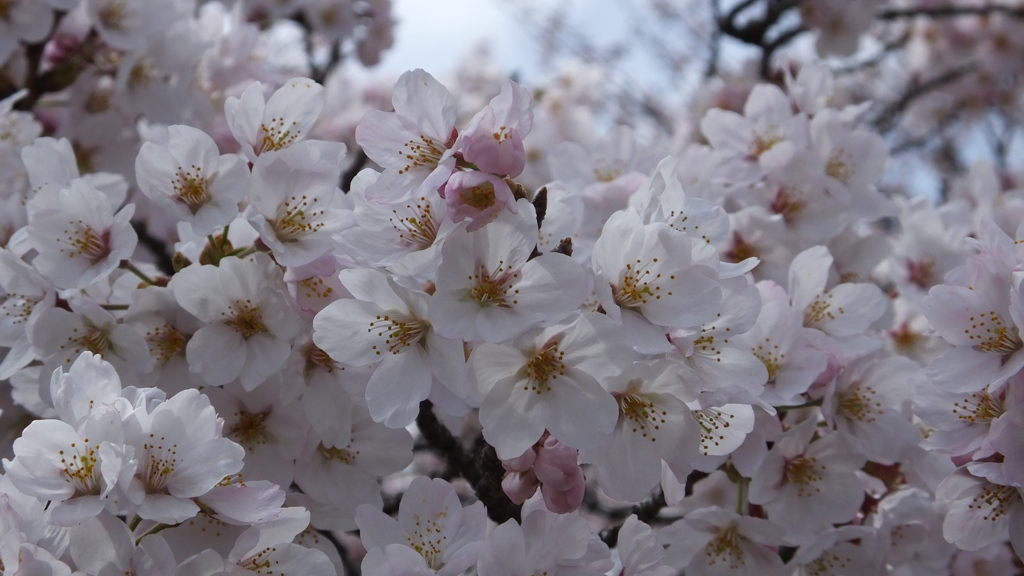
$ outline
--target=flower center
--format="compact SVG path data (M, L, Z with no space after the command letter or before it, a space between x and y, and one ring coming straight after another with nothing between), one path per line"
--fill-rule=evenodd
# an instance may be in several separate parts
M551 390L551 383L566 372L566 367L563 361L565 353L559 349L558 341L549 341L544 347L534 353L523 369L528 381L524 386L524 390L531 391L540 394Z
M721 531L705 548L705 553L708 559L708 566L710 567L720 563L727 564L730 570L736 570L745 564L745 554L740 544L740 537L735 526L731 526Z
M1021 349L1024 345L1021 340L1016 327L1006 325L1000 316L993 309L970 317L971 327L965 331L974 347L980 351L1003 355L1009 355Z
M88 495L96 495L100 493L100 483L97 453L97 447L90 445L89 438L84 438L81 448L76 441L71 443L68 451L62 450L58 451L63 469L62 476L75 487L75 496Z
M993 484L987 484L981 493L973 498L969 508L976 510L986 509L981 519L987 521L996 522L1008 513L1010 506L1021 497L1016 487Z
M447 536L443 535L444 527L438 520L444 518L443 512L434 518L423 518L417 514L412 517L416 528L413 532L408 534L406 538L408 545L424 558L429 568L436 571L444 566L443 557L446 544Z
M178 444L170 443L165 446L166 438L162 436L158 439L151 436L150 442L143 443L144 461L139 470L140 477L147 493L158 493L164 490L176 468L177 461L176 456L178 449Z
M343 449L336 447L327 447L322 444L319 445L318 450L319 454L323 457L325 461L338 461L346 465L352 465L360 454L360 450L351 450L351 443Z
M700 440L702 454L707 455L725 439L724 430L732 425L729 421L735 417L735 415L712 408L697 410L692 410L691 415L697 422L701 429Z
M171 183L176 196L176 200L185 205L194 216L201 207L210 201L211 197L207 190L207 181L203 176L201 167L192 165L188 171L178 166L177 180Z
M782 215L785 221L789 223L797 217L804 209L807 205L806 201L791 192L786 188L780 188L769 207L773 213Z
M284 118L275 117L270 119L267 123L261 123L259 129L257 136L259 141L255 149L256 156L266 152L279 150L289 146L295 142L300 136L302 131L295 128L297 122L292 121L290 127Z
M804 327L812 327L821 322L827 320L834 320L836 316L832 309L832 296L828 291L818 296L807 306L804 312ZM842 307L838 307L834 311L844 315L845 311Z
M653 402L639 393L639 382L635 387L631 385L626 392L616 397L619 407L619 420L625 426L630 427L633 434L639 434L644 438L649 438L652 443L657 441L655 434L660 430L660 426L666 422L667 411L659 410Z
M168 324L164 324L146 333L146 337L152 355L156 357L160 364L165 364L186 347L188 340L184 334Z
M253 413L243 411L236 412L237 420L227 431L226 436L230 437L243 446L249 451L253 450L256 446L266 444L268 438L266 421L269 411L260 413Z
M650 266L643 264L641 259L637 259L634 263L627 263L623 272L621 273L619 283L613 287L613 297L616 304L623 308L633 309L645 304L651 299L660 299L662 295L659 281L662 275L649 269L651 265L658 263L659 258L652 258ZM672 296L672 292L668 291L665 295ZM674 280L675 276L671 274L670 279Z
M760 250L756 244L749 242L740 234L734 231L733 235L731 248L722 255L726 261L737 263L752 257L760 257Z
M335 361L324 351L311 342L307 347L305 356L306 360L304 367L304 375L308 378L314 371L319 369L331 373L338 367Z
M797 495L803 497L809 496L813 493L817 493L822 490L814 484L823 479L817 467L816 458L812 457L809 458L802 455L799 455L791 459L787 460L784 470L786 482L796 485Z
M124 31L124 22L126 14L126 7L124 1L117 1L108 3L98 10L97 16L99 20L105 27L113 30Z
M419 342L429 331L431 327L430 323L413 316L392 312L388 314L376 316L369 324L368 332L375 332L378 337L384 338L384 345L388 351L395 355L399 354L410 346ZM380 355L382 351L378 349L375 354ZM376 344L372 348L377 349Z
M929 290L936 282L934 270L936 263L930 259L925 258L920 260L906 260L907 276L907 280L912 284L923 290Z
M489 306L493 305L505 308L518 304L518 299L514 297L520 292L511 286L512 282L520 277L518 271L503 270L505 262L500 262L493 274L487 271L484 265L479 265L477 273L467 279L475 283L470 290L470 296L482 306ZM506 298L510 292L514 295L510 303Z
M782 365L785 358L785 353L781 352L779 345L771 343L770 337L766 337L764 345L760 344L755 348L750 349L753 355L759 359L765 367L768 373L769 377L768 383L774 383L777 376L781 370Z
M960 419L972 423L978 423L987 424L1003 415L1005 410L1000 399L985 392L974 392L953 403L953 413Z
M102 326L97 326L87 321L85 321L85 332L74 341L79 350L87 350L94 354L102 356L107 353L111 346L110 336L108 327Z
M426 198L422 197L414 204L409 204L405 207L412 211L412 215L403 217L398 214L397 210L393 210L394 217L390 218L390 222L398 235L401 242L411 244L421 250L428 248L434 244L437 236L439 221L435 217L432 206L427 202Z
M846 415L861 422L872 423L876 421L876 415L885 414L881 402L874 399L878 392L870 385L859 385L840 395L839 402L839 409Z
M326 213L324 209L314 208L319 199L318 197L309 198L305 195L291 196L278 211L279 217L273 227L280 241L294 241L304 236L315 232L323 227L325 223L318 220Z
M407 141L398 152L399 155L404 157L410 162L398 171L399 174L404 174L413 169L426 168L434 168L439 164L446 148L427 136L421 135L419 141L413 140Z
M826 175L840 181L843 185L848 185L851 179L852 173L851 167L844 161L845 149L837 149L832 154L826 163L825 170Z
M485 182L467 189L460 190L459 194L459 198L462 204L467 205L478 211L482 211L493 206L495 202L496 198L494 185L490 182Z
M224 323L240 334L247 340L252 336L268 331L263 322L261 311L258 307L252 305L250 301L246 299L245 303L237 300L233 309L235 315Z
M69 248L59 250L71 258L84 257L92 264L97 264L109 255L112 250L110 243L110 233L109 229L98 232L80 220L71 224L72 228L64 231L65 237L64 242Z

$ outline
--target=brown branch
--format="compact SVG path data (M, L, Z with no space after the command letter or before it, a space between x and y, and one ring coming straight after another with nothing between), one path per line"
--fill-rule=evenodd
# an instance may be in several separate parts
M359 148L355 155L351 165L344 171L341 178L340 187L343 193L347 194L350 190L353 181L358 174L366 165L368 161L368 157L363 149Z
M978 6L951 6L904 8L894 8L883 10L875 16L882 20L896 20L910 18L915 18L921 16L935 18L966 16L983 16L997 13L1016 18L1024 18L1024 7L1015 7L1002 4L989 4Z
M428 399L420 402L420 409L416 421L421 434L430 446L442 454L446 461L446 469L440 476L447 479L456 476L463 476L473 487L477 496L485 505L489 518L500 524L510 519L521 520L521 506L511 502L501 486L505 471L493 448L481 436L477 438L470 452L466 452L462 445L438 419L432 409L432 404Z
M971 63L948 71L923 82L914 82L900 98L881 111L871 123L878 132L888 132L895 124L902 112L917 99L931 91L953 82L978 69L978 63Z

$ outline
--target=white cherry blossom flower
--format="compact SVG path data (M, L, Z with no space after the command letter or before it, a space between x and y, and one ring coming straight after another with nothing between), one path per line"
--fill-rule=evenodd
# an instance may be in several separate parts
M771 520L786 529L786 538L796 543L809 543L821 528L830 524L847 522L855 516L864 498L864 491L861 481L855 473L862 467L866 459L854 450L836 434L827 435L812 442L816 424L815 419L811 418L796 426L776 441L761 467L753 475L750 486L750 501L764 506Z
M142 145L135 163L136 178L143 194L172 216L190 224L195 234L206 235L231 222L238 213L238 204L245 196L249 183L249 174L243 157L233 154L220 155L215 141L203 131L188 126L177 125L168 127L168 140L164 145L148 141Z
M240 98L230 97L225 101L225 116L232 134L241 146L241 152L252 163L262 154L281 150L307 138L324 105L324 90L321 85L307 78L293 78L272 94L268 101L264 99L263 86L260 82L254 82L243 92Z
M412 461L412 437L406 430L388 428L373 421L365 407L357 405L353 407L353 422L350 442L343 446L326 446L314 432L310 434L304 447L297 455L295 483L309 497L321 503L331 516L331 528L337 530L354 530L357 526L354 520L357 508L364 503L381 509L383 503L377 479L402 469ZM338 490L337 486L346 486L345 490Z
M412 196L432 194L445 183L455 168L456 158L450 150L456 141L456 107L454 99L444 86L421 68L401 74L395 85L392 100L394 112L368 111L355 130L356 140L370 159L385 169L381 176L366 192L367 198L384 201L397 201Z
M403 566L400 571L454 576L475 565L486 530L486 513L481 502L463 507L453 487L443 480L416 477L404 493L397 521L370 505L361 505L357 511L356 522L359 527L361 541L369 553L362 566L363 572L378 570L385 574L384 565L397 572L397 564L404 564L407 556L413 565ZM411 549L418 556L418 560L407 553Z
M601 314L583 313L548 328L535 329L520 336L510 345L482 344L474 349L470 360L472 368L471 395L480 402L480 418L484 436L496 450L500 459L517 458L538 440L546 429L563 443L574 448L594 448L615 427L619 410L614 397L602 387L602 382L621 373L629 364L631 352L622 340L615 323Z
M61 288L84 288L107 276L135 251L137 236L129 222L134 212L134 205L128 205L115 214L104 194L81 179L75 179L68 187L54 193L37 195L29 205L29 239L39 253L32 262L37 270Z
M85 416L76 427L59 420L38 420L29 425L14 443L15 459L3 461L6 473L22 492L48 500L57 504L50 517L50 521L62 525L74 525L100 513L115 487L120 484L125 484L134 472L133 448L125 444L125 436L120 414L114 409L96 411Z
M270 248L279 263L286 266L306 265L335 248L332 235L340 231L344 221L341 217L341 196L337 186L340 176L344 146L313 146L300 144L275 154L262 156L254 162L252 176L252 186L249 192L249 205L246 216L251 225L259 232L261 240Z
M671 346L666 334L671 328L694 327L713 318L721 302L722 295L717 270L707 266L693 264L690 257L692 242L686 233L674 230L666 223L644 224L636 210L628 209L610 217L595 246L592 257L598 298L609 317L621 322L630 341L638 351L649 353L666 352Z
M256 254L245 259L230 257L221 260L219 266L193 265L176 274L169 285L182 308L207 324L195 332L185 348L190 370L197 373L210 385L222 385L238 377L247 391L255 388L283 366L291 351L291 339L300 327L290 304L280 296L287 293L279 268L265 254Z
M592 533L585 519L577 513L557 514L546 510L539 495L527 501L523 508L522 525L511 520L500 525L491 532L481 553L477 569L480 576L514 576L522 574L546 574L550 576L591 575L607 573L613 566L607 546Z
M872 461L890 463L903 461L921 440L921 434L913 424L909 412L909 401L916 380L920 380L920 365L903 357L875 358L869 357L848 366L829 384L822 408L827 420L834 424L838 432Z
M425 195L391 203L383 203L367 200L360 191L353 190L347 195L355 198L354 223L337 234L335 238L349 256L372 266L383 267L396 274L432 280L436 280L436 269L440 259L440 250L449 234L455 229L455 224L447 215L444 199L437 194Z
M685 570L686 575L701 576L737 575L742 576L781 576L786 573L778 553L769 547L788 543L781 535L779 527L768 520L744 516L718 508L705 508L687 514L685 518L659 531L659 541L669 545L666 554L666 561L678 569Z
M243 466L244 449L231 440L221 436L222 424L207 397L193 389L183 391L153 407L141 407L131 413L125 421L125 443L133 447L137 466L134 477L125 489L126 498L141 518L174 525L195 516L201 509L192 499L204 495L227 476L237 473Z
M942 529L944 538L963 550L976 550L988 544L1010 540L1017 555L1024 551L1024 503L1019 486L998 484L973 475L966 468L960 468L944 480L936 492L936 499L951 501Z
M677 478L685 478L699 449L701 430L683 398L693 395L683 382L676 363L663 360L651 365L636 364L604 385L618 403L618 418L615 429L600 447L581 451L581 459L592 464L598 482L607 495L615 499L637 502L643 499L660 480L662 460L666 462Z
M441 249L441 262L438 268L435 293L431 301L429 317L436 331L444 337L499 342L515 337L531 327L556 322L578 308L587 295L586 279L582 269L572 258L558 253L548 253L529 259L537 243L538 231L535 209L527 200L518 200L518 213L504 212L494 221L476 232L452 232Z
M431 298L426 294L401 287L383 273L371 270L346 270L341 273L341 280L355 298L337 300L319 313L314 320L314 343L336 361L354 367L377 364L366 388L366 400L371 414L375 420L393 428L404 427L413 422L419 409L419 403L430 395L435 379L460 396L464 394L465 353L461 341L444 338L436 334L427 316Z

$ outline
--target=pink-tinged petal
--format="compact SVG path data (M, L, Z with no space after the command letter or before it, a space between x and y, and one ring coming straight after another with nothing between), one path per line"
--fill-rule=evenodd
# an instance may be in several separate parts
M824 292L833 262L833 258L825 246L816 246L802 252L796 256L790 266L789 279L789 292L791 296L793 307L799 310L803 310L809 306L819 294Z
M250 161L255 161L257 156L253 149L264 114L265 103L262 83L253 81L246 89L239 98L228 97L225 102L225 117L231 133L242 146L242 151Z
M550 391L543 393L543 396L552 395L539 403L538 408L548 428L554 436L567 445L577 449L594 447L614 429L617 420L618 408L614 398L589 375L584 372L570 369L566 374L552 382Z
M360 531L360 539L364 547L369 551L376 549L384 550L388 544L404 542L407 536L405 531L395 519L385 514L374 506L363 504L358 507L356 512L355 521Z
M296 140L303 140L308 137L311 129L321 113L325 101L324 86L308 78L293 78L272 94L268 100L263 114L265 130L279 144L289 145ZM281 129L274 131L274 126L270 123L276 120Z
M388 313L374 303L358 300L344 299L333 302L316 315L313 322L313 339L315 344L338 362L356 367L370 364L381 360L385 354L390 354L389 347L385 342L389 326ZM378 321L384 323L385 328L378 327Z
M247 358L247 350L246 343L242 336L226 325L217 323L204 326L193 335L186 347L186 356L191 372L199 374L208 385L223 385L237 378L244 368Z
M411 131L414 126L425 135L443 142L450 138L452 129L456 121L457 107L454 99L446 88L428 73L421 69L417 69L401 74L393 90L393 103L396 114Z
M522 384L514 377L509 377L496 383L484 399L480 408L480 418L485 439L495 448L499 459L510 459L520 455L540 438L546 427L543 415L538 413L542 401L538 399L538 395L528 390L522 390Z
M512 377L525 366L528 360L521 352L513 348L486 343L478 346L474 349L469 361L471 369L469 383L471 397L479 401L489 394L496 384L506 378Z
M937 387L950 392L975 392L998 380L1002 361L1001 356L980 351L968 346L958 346L948 350L934 360L928 367L926 371L927 375Z
M526 546L523 529L515 520L510 520L495 528L488 537L486 546L482 549L477 569L480 576L514 576L526 574L529 568L526 562Z
M289 341L276 338L269 334L257 334L246 340L245 364L239 374L240 383L246 391L251 391L265 381L273 374L281 369L291 353L291 347Z
M749 120L734 112L718 108L712 108L705 115L701 122L701 130L713 148L740 154L746 154L753 135L753 125Z
M218 485L206 492L201 498L202 503L212 509L217 519L224 522L241 525L260 524L268 521L278 514L284 502L285 493L278 485L260 480L249 480L242 484Z
M366 269L349 269L340 271L339 277L342 283L356 299L373 303L385 310L398 310L406 313L410 312L409 303L396 291L409 292L396 286L387 275L376 270Z
M160 494L148 494L139 507L137 513L141 518L167 524L178 524L195 516L200 510L199 506L189 499Z
M173 495L180 498L190 498L200 496L206 493L225 477L237 473L242 467L245 454L244 448L227 438L213 438L192 449L189 453L187 462L180 463L167 484L167 490Z
M658 482L661 475L661 458L649 439L640 437L634 433L630 421L623 421L613 433L609 444L598 449L587 452L593 460L594 470L598 483L608 496L615 499L632 502L640 502ZM687 412L684 417L692 419Z
M106 503L104 499L97 496L82 496L72 498L54 506L47 520L55 525L69 527L79 525L86 520L97 516L103 509Z
M588 294L590 287L582 267L570 257L555 253L547 253L527 262L521 270L521 281L515 285L519 291L517 304L522 310L542 314L547 325L557 322L579 307Z
M431 387L432 377L425 351L415 345L402 354L390 355L379 364L371 376L366 389L366 400L371 415L375 421L380 422L391 428L404 428L414 421L419 409L419 403L428 397Z

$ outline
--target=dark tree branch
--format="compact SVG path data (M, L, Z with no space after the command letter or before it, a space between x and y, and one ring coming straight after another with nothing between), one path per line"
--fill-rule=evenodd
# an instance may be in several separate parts
M318 530L317 532L335 547L339 554L346 576L361 576L361 572L360 567L355 564L350 557L347 549L330 530Z
M1016 18L1024 18L1024 7L1006 5L993 3L979 6L949 6L906 8L892 8L881 11L877 14L877 18L884 20L894 20L914 18L921 16L935 18L966 16L982 16L997 13Z
M899 99L890 104L879 113L871 123L877 131L883 133L887 132L894 127L901 114L917 99L938 88L955 81L978 69L978 65L974 62L969 64L953 69L925 81L913 83Z
M169 253L167 244L162 240L149 234L146 223L142 221L134 220L130 223L138 238L139 243L147 249L153 256L155 260L154 263L160 271L166 275L171 276L175 273L175 268L171 254Z
M484 504L491 519L500 524L510 519L521 520L521 506L512 503L502 489L501 484L505 471L493 448L482 437L478 437L469 454L461 444L437 418L432 409L432 404L428 399L420 403L420 410L416 420L421 433L429 444L445 457L447 469L442 473L442 477L449 478L462 475L473 487L477 496Z
M737 24L736 20L741 12L753 5L756 0L745 0L730 11L725 17L718 20L718 27L721 33L761 49L762 53L760 70L762 78L771 81L771 57L775 51L804 31L803 25L799 25L789 29L776 36L774 40L769 40L769 32L780 20L784 14L798 6L802 0L767 0L767 10L763 18L746 23L741 26Z
M342 192L347 194L350 191L353 180L357 175L366 165L368 161L368 157L363 149L359 148L355 155L351 165L342 174L340 185Z

